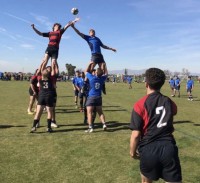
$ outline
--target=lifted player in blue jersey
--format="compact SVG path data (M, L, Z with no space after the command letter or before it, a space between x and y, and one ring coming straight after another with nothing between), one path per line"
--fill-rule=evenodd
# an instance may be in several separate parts
M91 50L91 55L92 53L91 60L92 64L90 66L90 71L92 71L98 63L100 69L102 69L104 74L105 74L105 65L106 67L105 61L101 52L101 47L105 49L111 50L115 52L117 51L116 49L109 47L103 44L101 40L95 35L95 31L94 29L90 29L89 31L89 35L86 35L82 33L76 28L75 27L73 23L71 26L79 36L80 36L85 40L86 40ZM105 85L103 85L103 93L106 94Z
M165 75L163 71L157 68L151 68L146 71L146 79L145 86L148 94L135 103L132 112L130 128L132 132L130 140L130 153L131 157L140 159L140 167L142 183L151 183L161 178L166 182L171 183L181 183L182 181L181 167L178 155L178 149L173 134L174 129L173 124L173 117L177 112L177 107L175 103L168 97L161 94L160 90L163 85L165 81Z

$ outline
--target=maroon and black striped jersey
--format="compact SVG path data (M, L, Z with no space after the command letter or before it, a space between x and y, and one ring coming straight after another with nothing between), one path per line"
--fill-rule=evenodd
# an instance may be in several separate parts
M38 80L36 75L33 75L31 78L30 84L31 83L32 84L35 91L38 92L39 91L39 87L37 86Z
M136 130L141 132L141 138L139 144L140 147L150 143L154 141L161 140L169 140L175 142L174 138L172 134L174 130L173 123L173 117L177 112L177 107L175 103L168 97L163 95L159 92L154 92L150 94L145 96L135 103L132 111L130 127L131 130Z
M43 33L43 37L49 37L49 42L48 46L53 46L59 48L59 44L63 33L64 33L64 31L66 30L62 29L61 30L49 32L47 33Z

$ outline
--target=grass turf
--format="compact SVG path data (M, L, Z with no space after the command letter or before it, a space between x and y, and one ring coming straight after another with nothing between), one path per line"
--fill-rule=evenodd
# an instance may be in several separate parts
M34 135L29 133L33 120L33 116L27 114L27 108L29 100L28 87L29 89L29 82L23 81L0 81L1 94L0 95L0 140L0 182L9 183L28 183L40 182L45 183L49 182L60 183L77 183L81 182L90 183L135 183L140 182L139 163L137 160L132 160L129 156L129 141L131 132L128 128L132 107L134 103L145 94L145 88L143 83L133 83L133 89L128 89L128 85L123 83L106 83L107 95L103 95L103 108L108 124L108 131L104 132L97 116L95 123L96 125L94 133L85 135L84 131L87 127L83 123L83 113L81 113L75 108L74 103L73 92L71 83L65 82L58 82L58 98L56 111L57 121L61 128L54 129L54 133L50 134L46 133L46 114L43 114L41 121L41 126ZM199 134L200 122L199 112L200 94L199 95L200 88L199 84L195 82L195 88L193 92L194 97L194 101L188 101L185 89L185 82L181 87L181 98L173 98L178 107L178 113L174 121L175 130L174 135L178 144L183 176L183 181L189 183L200 182L199 170L200 158L200 138ZM162 90L163 94L170 96L170 89L167 81ZM164 182L160 180L157 182Z

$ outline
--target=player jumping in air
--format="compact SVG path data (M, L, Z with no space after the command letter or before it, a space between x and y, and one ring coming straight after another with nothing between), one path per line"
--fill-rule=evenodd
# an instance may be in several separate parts
M57 66L57 61L59 50L59 45L61 38L63 34L66 30L66 29L79 20L79 18L77 18L73 21L71 21L62 28L61 29L61 24L57 23L54 24L52 29L53 29L52 31L45 33L40 32L38 29L36 29L34 24L31 25L34 31L39 35L44 37L48 37L49 39L48 47L47 48L45 52L45 55L42 62L48 62L49 58L51 58L51 63L53 64L54 62Z
M90 73L94 69L97 64L99 65L99 66L103 71L105 74L105 67L106 65L103 56L101 52L101 47L105 49L111 50L115 52L117 51L116 49L109 47L103 44L101 40L95 35L95 31L94 29L90 29L89 31L89 35L86 35L82 33L76 28L75 27L73 23L71 26L77 34L83 38L85 40L86 40L91 50L91 55L92 53L91 59L92 65L91 63ZM103 93L106 94L105 88L105 84L103 87Z

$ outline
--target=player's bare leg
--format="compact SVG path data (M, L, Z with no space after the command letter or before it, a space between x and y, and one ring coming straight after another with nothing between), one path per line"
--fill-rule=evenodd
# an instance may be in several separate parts
M36 113L34 117L33 125L31 130L30 133L34 133L32 132L36 131L36 127L38 126L40 118L42 114L44 106L40 105L37 105Z
M154 182L143 175L141 173L141 177L142 183L151 183Z
M51 126L51 122L53 111L53 107L48 107L47 105L46 109L47 107L47 132L51 133L52 131L53 133Z
M105 120L105 115L104 115L102 110L102 106L96 106L96 110L103 125L103 130L106 130L107 128Z
M53 58L52 57L51 64L51 68L55 68L55 64L56 65L58 69L59 67L58 66L57 59Z
M87 106L87 113L88 123L89 127L88 130L84 131L86 132L90 132L89 133L93 132L92 118L92 115L94 108L93 106Z
M34 103L36 99L36 96L32 95L34 96L30 96L29 104L27 112L29 113L27 114L34 114L34 112L32 110Z
M92 62L91 61L90 67L89 71L90 69L90 72L91 74L94 69L96 65L96 63Z

